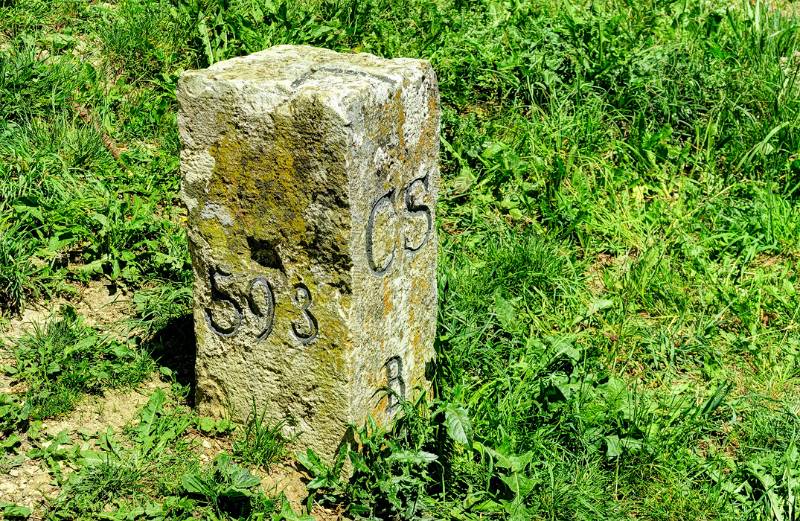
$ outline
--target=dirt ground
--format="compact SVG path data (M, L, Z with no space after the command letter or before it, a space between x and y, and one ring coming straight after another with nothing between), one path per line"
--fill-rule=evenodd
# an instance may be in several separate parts
M90 438L111 428L116 432L120 432L124 426L132 421L147 402L152 392L159 388L167 388L166 384L157 379L151 379L135 389L121 391L111 390L100 396L88 396L83 399L72 413L64 417L43 422L41 431L46 435L54 436L62 432L66 433L70 441L76 443L83 438ZM39 519L38 515L47 499L55 497L59 493L59 488L42 459L31 459L25 454L36 446L36 442L24 436L16 455L0 465L0 500L23 505L33 509L35 515L30 519ZM65 466L62 470L67 474L72 470Z

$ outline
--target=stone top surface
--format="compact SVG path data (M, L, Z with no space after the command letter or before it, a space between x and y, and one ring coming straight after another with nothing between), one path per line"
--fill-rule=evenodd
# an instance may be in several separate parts
M344 90L352 91L374 88L377 82L389 86L401 82L410 69L418 68L422 60L403 58L385 59L367 53L347 54L309 46L281 45L260 52L219 62L203 70L186 71L181 79L185 82L209 80L214 81L256 84L262 89L279 90L287 94L293 94L305 89Z
M367 53L349 54L309 46L281 45L260 52L219 62L206 69L185 71L179 79L177 93L179 105L178 123L185 156L188 150L209 147L219 139L217 123L223 112L230 112L230 124L260 127L273 125L270 121L248 122L244 121L285 109L300 99L315 100L335 114L343 125L358 127L365 111L382 111L381 106L402 91L401 102L405 105L403 131L410 131L427 113L428 107L418 104L417 98L431 82L436 90L435 73L427 60L407 58L384 59Z

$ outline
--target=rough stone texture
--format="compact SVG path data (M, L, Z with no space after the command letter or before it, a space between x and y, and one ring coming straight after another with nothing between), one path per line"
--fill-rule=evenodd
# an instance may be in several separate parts
M428 62L409 59L384 60L368 54L342 54L306 46L280 46L245 57L232 59L182 76L178 87L183 199L188 209L189 235L195 278L195 326L197 337L197 403L203 415L232 415L244 421L253 401L272 421L286 420L300 442L329 459L343 440L348 422L362 424L369 414L384 424L399 408L388 388L408 398L418 389L427 389L426 368L432 359L437 306L435 205L438 188L439 104L436 77Z

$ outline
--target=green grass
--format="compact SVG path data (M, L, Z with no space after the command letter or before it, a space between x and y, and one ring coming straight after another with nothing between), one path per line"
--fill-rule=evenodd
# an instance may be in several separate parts
M287 453L287 446L290 440L285 437L282 432L284 426L281 422L273 425L266 420L266 411L258 412L254 401L241 434L233 441L233 453L236 458L248 464L268 468L275 463L286 457Z
M437 73L443 101L440 290L436 398L406 405L406 419L389 432L354 432L362 450L342 453L357 472L349 483L306 453L301 459L313 476L314 501L337 504L354 517L444 519L792 519L797 516L800 473L798 457L800 266L800 25L762 0L542 0L534 2L487 0L337 0L313 1L120 0L112 4L67 0L13 0L0 3L0 306L7 315L92 279L103 279L134 293L145 330L162 345L187 306L191 276L179 202L175 86L180 71L282 43L311 44L338 50L430 59ZM103 489L109 497L55 503L61 518L92 517L98 501L120 518L182 518L191 514L241 519L278 512L286 505L258 495L228 458L203 468L167 458L155 466L134 467L124 458L80 469L79 498ZM115 344L71 322L76 338L42 332L21 342L13 371L54 388L45 401L3 395L0 406L9 433L36 417L65 412L81 393L97 391L108 383L67 354L86 335L94 339L79 360L101 360L124 374L142 375L136 358L113 358ZM263 424L239 451L243 462L263 465L276 439ZM36 356L61 364L63 376L52 377ZM180 483L186 473L196 476L191 494ZM158 474L173 481L147 485ZM227 491L247 500L228 502Z
M43 327L37 325L32 332L25 335L11 347L15 358L13 365L6 369L7 374L24 389L21 399L23 415L8 414L1 425L7 430L16 427L15 418L20 421L37 420L61 415L72 410L77 401L85 394L99 392L103 389L135 385L145 379L154 370L154 363L147 354L130 345L104 336L84 324L72 308L67 307L61 311L61 316L54 318Z

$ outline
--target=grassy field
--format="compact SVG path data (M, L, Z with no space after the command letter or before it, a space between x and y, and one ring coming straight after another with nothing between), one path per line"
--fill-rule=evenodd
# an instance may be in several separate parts
M7 329L0 352L6 385L0 386L0 476L11 477L27 464L42 467L50 492L42 501L0 492L0 517L62 519L244 519L279 520L332 519L649 519L793 520L800 512L800 25L772 4L723 0L333 0L312 3L287 0L0 0L0 327ZM191 273L180 205L175 85L181 71L282 43L311 44L341 51L427 58L437 71L443 101L440 290L436 399L405 403L405 417L388 433L359 430L360 449L347 455L357 473L347 482L253 414L246 427L195 416L191 409L188 325ZM129 389L148 389L146 398L122 425L49 432L45 427L90 402ZM99 284L131 301L124 328L114 328L73 304L84 291ZM299 506L265 483L275 465L294 464L308 475L309 499ZM37 306L61 309L37 326L15 335L14 317Z

